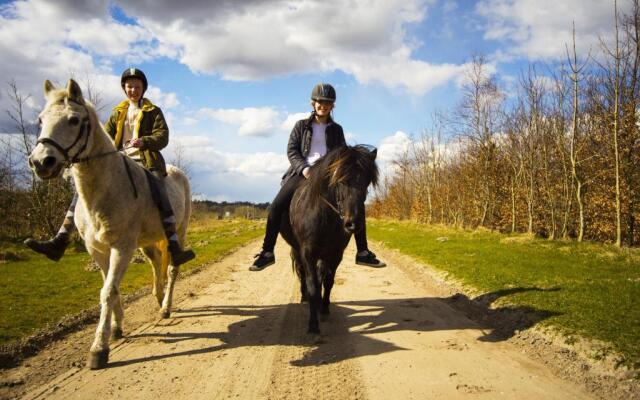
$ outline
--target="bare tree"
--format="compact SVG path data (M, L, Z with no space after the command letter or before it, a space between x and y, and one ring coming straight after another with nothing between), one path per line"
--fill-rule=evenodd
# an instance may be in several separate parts
M571 57L567 48L567 57L572 72L571 79L573 86L573 107L570 146L570 151L571 171L576 187L576 197L579 215L579 229L577 239L580 243L584 239L585 223L583 191L584 181L579 164L579 140L580 136L578 128L579 98L579 88L580 76L587 64L588 59L581 65L578 64L576 48L575 31L575 23L573 23L573 51Z

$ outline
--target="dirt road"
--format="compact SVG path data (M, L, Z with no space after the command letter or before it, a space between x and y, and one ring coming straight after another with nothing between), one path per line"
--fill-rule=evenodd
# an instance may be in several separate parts
M254 242L201 273L178 282L176 309L169 320L157 319L150 299L127 308L125 318L125 339L112 343L109 368L98 371L87 370L81 363L88 350L94 326L43 352L23 366L31 372L11 372L16 376L22 373L28 381L21 383L26 399L86 399L91 398L150 399L495 399L592 399L585 388L563 380L542 364L527 357L521 348L507 341L485 340L491 333L449 305L431 282L413 268L406 268L391 252L379 251L379 256L389 262L388 268L376 269L353 265L354 249L350 246L338 271L330 319L321 323L322 336L311 337L306 334L307 306L299 304L298 288L288 260L288 250L280 240L277 250L278 262L260 273L247 270L258 247ZM75 360L70 365L60 363L55 378L38 378L36 372L64 357Z

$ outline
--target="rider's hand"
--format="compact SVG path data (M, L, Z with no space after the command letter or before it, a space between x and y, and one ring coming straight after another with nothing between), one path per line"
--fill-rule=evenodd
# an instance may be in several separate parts
M129 141L129 146L132 147L139 148L143 146L143 143L141 139L137 138Z
M309 178L309 172L310 168L309 167L305 167L302 172L303 176L307 179Z

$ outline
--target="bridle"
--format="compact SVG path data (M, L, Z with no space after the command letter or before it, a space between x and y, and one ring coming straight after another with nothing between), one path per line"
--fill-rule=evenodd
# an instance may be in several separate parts
M82 163L112 154L121 153L123 164L133 191L134 198L138 198L138 194L127 158L123 153L116 149L96 154L83 157L79 157L86 149L88 142L91 129L91 125L89 117L89 111L85 104L68 98L66 100L76 103L84 108L86 115L82 120L79 132L72 144L65 148L53 139L47 137L38 139L36 144L48 144L56 148L63 156L68 168L74 164ZM84 136L84 140L78 151L71 157L68 152L75 147L81 141Z
M340 202L336 201L336 205L335 206L328 200L322 195L320 195L320 197L338 216L341 220L344 220L344 216L340 208Z
M94 155L83 157L78 157L86 150L91 130L91 123L89 117L89 111L85 104L76 101L68 98L67 101L73 102L81 106L85 109L86 115L82 120L80 129L74 141L68 147L64 147L53 139L48 137L39 138L36 143L39 144L47 144L52 146L58 150L63 156L68 167L77 163L82 163L94 159L118 152L118 150L112 150ZM69 151L74 148L84 137L84 141L78 151L72 156L70 156Z

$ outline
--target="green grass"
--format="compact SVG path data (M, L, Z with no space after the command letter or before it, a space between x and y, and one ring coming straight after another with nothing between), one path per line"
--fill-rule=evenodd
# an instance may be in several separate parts
M38 329L57 322L66 315L74 314L97 305L102 279L100 272L90 272L84 269L90 259L88 253L77 253L70 249L61 261L56 263L23 249L21 245L4 242L0 246L3 253L11 252L19 257L28 257L28 260L4 262L0 266L0 344L5 344L28 335ZM245 220L228 220L198 219L191 225L187 241L197 254L196 260L182 266L180 271L187 271L200 265L222 257L243 244L261 235L264 229L264 223ZM143 287L150 287L152 279L151 266L147 263L130 265L121 284L121 293L126 294L131 293Z
M370 220L367 227L370 237L443 271L483 293L519 288L534 288L551 290L522 290L503 297L500 302L551 312L551 316L540 323L557 327L570 338L573 333L606 342L624 357L623 363L636 368L640 366L640 249L619 249L609 245L535 239L524 236L512 236L485 231L466 231L406 222ZM447 240L436 240L445 236Z

